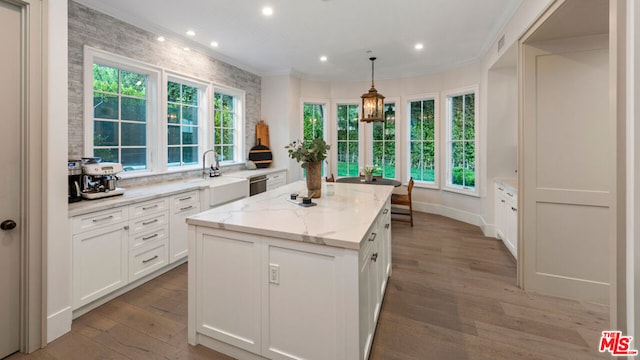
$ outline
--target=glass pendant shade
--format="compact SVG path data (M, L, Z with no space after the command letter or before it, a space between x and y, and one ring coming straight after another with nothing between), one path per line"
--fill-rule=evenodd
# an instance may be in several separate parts
M374 84L374 62L376 58L373 57L369 59L372 61L372 83L371 87L368 92L361 96L362 100L362 110L361 117L360 121L369 122L384 121L384 96L376 91Z

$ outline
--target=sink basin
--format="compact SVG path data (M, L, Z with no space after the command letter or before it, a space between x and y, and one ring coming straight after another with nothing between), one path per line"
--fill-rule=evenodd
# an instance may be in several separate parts
M209 178L201 181L209 182L209 206L210 208L239 199L244 198L249 196L249 181L246 179L220 176L222 177Z

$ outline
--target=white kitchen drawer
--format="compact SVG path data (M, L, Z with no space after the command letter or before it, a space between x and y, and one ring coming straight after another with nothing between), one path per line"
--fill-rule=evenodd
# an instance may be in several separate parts
M165 211L169 209L169 200L167 196L162 198L156 199L143 202L132 205L131 204L129 212L131 218L135 218L141 216L158 212Z
M150 246L146 246L131 253L129 257L129 282L134 281L168 264L168 247L167 241L162 241Z
M169 216L168 211L164 211L164 212L138 218L129 220L130 234L136 234L143 231L147 231L161 227L166 225L169 221Z
M169 225L164 225L164 226L144 232L137 235L129 237L129 249L134 250L138 249L146 245L153 243L165 241L168 239L169 231Z
M283 172L272 173L274 174L269 174L267 177L267 190L270 190L278 188L282 186L286 185L286 171L281 171Z
M200 202L200 195L199 197L200 192L199 190L196 190L183 193L171 197L171 207L175 210L191 204L198 203Z
M128 219L128 211L127 207L119 207L117 208L90 213L73 217L72 220L72 231L74 235L83 232L100 228L114 224Z

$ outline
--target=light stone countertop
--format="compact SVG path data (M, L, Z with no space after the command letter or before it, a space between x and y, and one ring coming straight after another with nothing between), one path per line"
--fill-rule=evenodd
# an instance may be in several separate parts
M124 194L115 196L92 200L88 200L84 199L79 202L69 204L68 213L70 217L132 204L138 203L143 201L155 199L159 197L169 196L192 190L198 190L213 186L245 181L243 178L223 175L215 178L197 178L179 181L166 182L150 185L125 188Z
M283 168L259 168L252 170L242 170L230 172L224 172L224 169L222 174L228 176L232 177L236 177L250 179L250 178L262 175L266 175L287 170Z
M328 184L323 182L322 197L313 200L318 206L308 207L299 206L300 198L296 201L290 199L290 193L306 194L306 182L298 181L282 187L209 210L186 218L188 224L274 237L297 241L313 243L350 249L359 250L361 242L367 235L394 188L390 186L338 183ZM327 195L327 186L335 186L335 195Z

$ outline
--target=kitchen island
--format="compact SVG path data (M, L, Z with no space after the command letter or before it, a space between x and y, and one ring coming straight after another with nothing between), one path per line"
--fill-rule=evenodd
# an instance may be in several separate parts
M382 300L391 268L390 197L394 187L354 184L323 184L323 197L314 200L317 206L303 207L297 204L302 200L291 200L291 193L306 194L306 185L301 181L189 217L189 269L188 340L191 345L201 344L239 359L368 359ZM334 194L329 196L327 186L332 186Z

